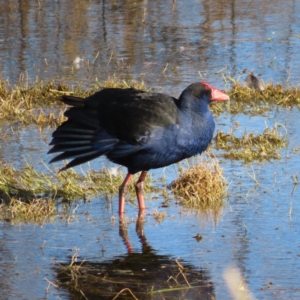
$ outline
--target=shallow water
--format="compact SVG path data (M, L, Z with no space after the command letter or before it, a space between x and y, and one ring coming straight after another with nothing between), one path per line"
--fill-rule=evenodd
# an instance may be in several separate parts
M126 210L128 236L122 231L117 220L112 220L111 216L117 216L117 196L110 202L100 197L88 202L79 202L70 207L70 218L43 225L0 223L0 279L1 299L86 299L74 291L72 284L65 284L66 275L58 266L68 264L78 250L78 262L85 260L85 271L89 278L101 277L102 272L111 279L124 281L140 299L163 299L159 293L149 298L144 294L146 287L131 282L134 274L139 278L144 271L147 288L163 289L162 283L175 271L174 262L180 257L180 262L189 272L188 281L199 285L195 289L180 291L175 295L163 294L174 299L231 299L223 275L228 266L237 266L256 299L300 299L299 187L293 184L292 175L299 176L300 151L293 153L291 149L300 147L300 136L298 130L299 111L295 108L275 110L262 116L234 115L224 114L216 119L217 128L227 132L235 122L241 123L235 133L252 132L263 132L265 126L273 127L276 122L282 124L286 130L289 142L288 148L281 151L282 159L268 162L247 164L219 158L229 185L230 197L217 223L200 213L185 210L173 201L168 209L161 207L162 197L148 199L158 195L147 195L147 214L145 224L136 231L137 206L127 203ZM21 72L32 81L37 77L47 80L54 79L71 84L81 82L88 86L97 77L101 81L114 74L121 78L143 80L150 87L177 95L187 84L199 80L199 71L205 80L221 88L225 86L222 74L243 80L245 75L240 73L245 67L259 75L267 82L299 85L299 17L300 1L229 1L225 2L207 1L90 1L45 1L16 1L0 1L0 42L1 73L13 84L18 81ZM37 170L46 171L48 145L52 129L45 129L42 133L34 126L20 128L18 124L4 124L2 130L0 156L2 162L20 168L28 163L33 164ZM80 277L78 283L87 299L97 299L95 286L101 286L104 300L108 287L99 278L91 285ZM155 179L165 176L168 184L177 176L176 167L151 171ZM91 167L97 169L104 165L110 167L115 166L103 159L91 162ZM159 223L153 215L154 210L166 212L166 217ZM198 242L194 237L199 233L204 237ZM76 64L74 60L78 57L84 59ZM120 291L122 286L115 284L116 291ZM142 266L133 272L132 266ZM58 279L62 287L55 288ZM156 263L147 264L149 258ZM162 278L162 268L167 270ZM225 85L229 89L229 81Z
M229 74L236 79L240 76L242 70L246 68L262 75L266 82L272 80L277 83L285 83L288 79L291 84L298 85L299 58L297 50L300 44L299 31L299 1L228 1L224 2L208 1L154 1L77 1L75 6L72 1L21 1L15 0L7 2L2 0L0 20L3 25L0 31L0 56L3 76L13 83L17 81L21 72L33 80L37 77L48 79L58 78L69 83L82 81L87 84L96 77L102 80L113 74L126 78L144 79L149 87L179 92L189 83L199 80L199 71L205 79L223 86L221 73Z

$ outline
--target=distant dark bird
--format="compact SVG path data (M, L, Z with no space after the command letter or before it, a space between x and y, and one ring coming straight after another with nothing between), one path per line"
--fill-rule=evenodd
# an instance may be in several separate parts
M159 93L146 92L134 89L106 88L84 99L73 96L63 96L62 101L71 106L64 114L68 119L57 128L52 135L53 139L49 145L53 146L49 153L63 152L51 160L50 163L66 159L72 159L61 171L104 155L113 162L127 167L128 173L124 181L119 188L119 215L123 214L128 184L133 174L142 171L140 176L135 186L140 211L145 209L143 190L143 183L148 171L155 168L164 167L203 152L211 141L215 127L215 122L207 105L212 101L230 100L228 95L204 82L200 83L193 83L182 92L179 99Z
M244 69L243 72L248 74L244 82L244 84L246 87L256 89L262 91L265 89L264 86L263 82L254 75L253 72L249 71L246 69Z

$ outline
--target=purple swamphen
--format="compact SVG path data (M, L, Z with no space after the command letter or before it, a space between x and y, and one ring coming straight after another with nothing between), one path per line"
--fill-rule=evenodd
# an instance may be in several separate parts
M205 82L190 84L181 94L179 99L160 93L146 92L134 89L106 88L84 99L73 96L62 96L62 102L71 106L64 114L69 119L63 123L53 132L50 153L63 152L51 160L50 163L66 159L72 159L62 170L78 165L104 155L113 162L127 167L128 173L119 190L119 215L123 216L128 183L134 173L142 172L135 186L140 212L145 209L143 190L143 183L149 169L164 167L203 152L207 147L212 139L215 126L214 120L208 106L211 101L229 100L229 96Z

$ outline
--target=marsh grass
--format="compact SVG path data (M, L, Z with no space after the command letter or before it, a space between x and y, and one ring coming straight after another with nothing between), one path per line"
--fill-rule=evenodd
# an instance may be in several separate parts
M228 133L225 133L219 130L215 138L216 145L216 149L225 151L221 155L226 158L238 160L242 160L246 162L251 162L255 160L261 161L275 159L280 159L281 157L279 150L288 147L288 140L286 132L279 129L280 125L276 124L273 128L266 127L263 132L256 134L252 132L248 133L245 131L243 135L240 137L235 136L232 132Z
M3 121L17 121L25 125L32 124L36 124L41 127L49 126L53 127L61 124L64 119L63 113L67 107L58 100L64 94L75 95L79 97L86 97L104 88L129 88L131 87L142 90L148 90L143 82L138 82L134 80L126 81L113 76L101 83L97 78L88 86L80 84L69 86L63 83L59 83L55 80L49 81L44 81L37 79L33 81L20 77L19 83L10 86L9 81L0 78L0 119ZM227 92L231 99L226 105L220 104L211 105L211 109L214 114L219 114L225 111L232 114L236 114L240 113L256 115L261 114L274 108L274 106L287 108L295 106L300 108L300 92L297 88L293 87L285 89L282 85L269 84L265 86L265 90L261 91L247 88L230 78L233 85L231 89Z
M9 166L0 165L0 199L1 203L0 215L0 219L19 220L35 222L37 220L41 221L44 216L45 221L49 220L48 216L52 216L59 213L56 209L56 204L61 202L79 200L83 199L87 200L97 196L110 200L114 196L118 195L119 187L123 180L125 174L121 172L113 174L106 168L98 172L91 170L85 174L81 174L76 172L72 169L56 174L50 173L37 172L33 166L27 166L21 170L17 170ZM138 177L137 174L129 185L128 194L128 200L136 199L134 184ZM144 187L146 195L156 189L152 185L152 178L148 176ZM20 211L19 215L15 211ZM136 201L131 201L136 204Z
M19 223L28 222L42 224L46 222L52 222L56 219L57 211L55 202L40 198L35 198L29 201L20 200L15 197L11 197L7 205L4 203L0 204L0 219L8 222L15 223Z
M72 169L56 174L48 174L35 171L33 166L29 166L20 172L10 169L11 176L7 178L2 188L5 189L11 193L15 192L20 197L24 200L27 193L23 191L28 191L35 195L43 195L54 199L61 198L72 201L72 200L89 199L99 194L104 196L113 195L117 195L119 190L119 186L123 181L125 173L120 172L117 174L112 174L109 170L105 168L101 171L90 170L85 174L76 172ZM134 194L135 192L134 184L138 177L139 176L134 176L133 180L129 183L128 192L130 194ZM152 191L151 184L152 180L150 175L149 178L144 187L146 193L151 192Z
M204 159L200 157L197 164L187 169L182 167L180 177L171 183L170 187L175 196L179 198L181 203L184 207L197 209L218 211L224 204L223 200L226 195L227 184L223 174L223 170L215 159L211 158Z
M265 85L265 89L262 91L255 89L248 88L235 82L232 87L230 91L230 96L232 101L241 105L245 103L256 105L262 105L260 104L269 105L275 105L283 107L287 107L296 106L300 109L300 90L296 87L290 87L284 88L283 85L279 84L270 83Z
M42 127L49 126L53 127L59 125L64 119L63 113L67 107L58 100L64 94L73 94L80 97L86 97L101 89L111 87L128 88L133 87L138 89L145 90L146 88L143 82L138 83L136 80L129 81L121 80L114 76L109 78L104 82L102 83L97 80L88 87L86 87L80 84L71 86L54 81L44 81L38 80L34 82L30 82L21 78L19 83L11 86L8 81L0 80L0 119L3 121L17 121L24 125L35 124Z
M55 220L54 216L60 214L59 204L83 199L87 200L97 197L103 197L108 200L118 195L120 185L123 181L125 174L122 172L112 172L104 167L101 171L89 170L87 173L77 172L71 169L58 173L45 173L36 171L33 166L28 165L21 170L17 170L9 166L4 165L0 165L0 201L1 199L0 219L15 222L39 222ZM226 184L223 177L221 168L212 160L193 167L189 170L185 171L172 185L172 189L175 195L180 198L181 202L185 207L206 209L211 208L216 209L222 205L222 197L224 196ZM159 193L159 186L154 182L151 176L147 176L144 187L147 200L151 193ZM127 200L137 205L134 183L138 180L138 173L129 184ZM166 216L161 213L155 213L154 217L156 221L162 221Z
M225 111L231 114L239 114L262 115L272 110L277 107L286 108L296 107L300 110L300 90L296 87L292 87L284 88L283 85L270 83L265 85L265 90L262 91L254 89L249 88L242 85L238 82L230 78L231 83L232 81L232 86L230 90L226 91L230 97L230 101L224 105L220 104L215 104L210 106L211 111L215 114L219 114Z

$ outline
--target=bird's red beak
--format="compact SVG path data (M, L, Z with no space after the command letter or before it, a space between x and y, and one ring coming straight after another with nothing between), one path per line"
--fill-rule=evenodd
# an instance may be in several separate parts
M212 92L211 91L212 96L211 101L223 101L230 100L229 96L225 93L214 87L205 82L200 82L203 84L209 88L210 88Z

